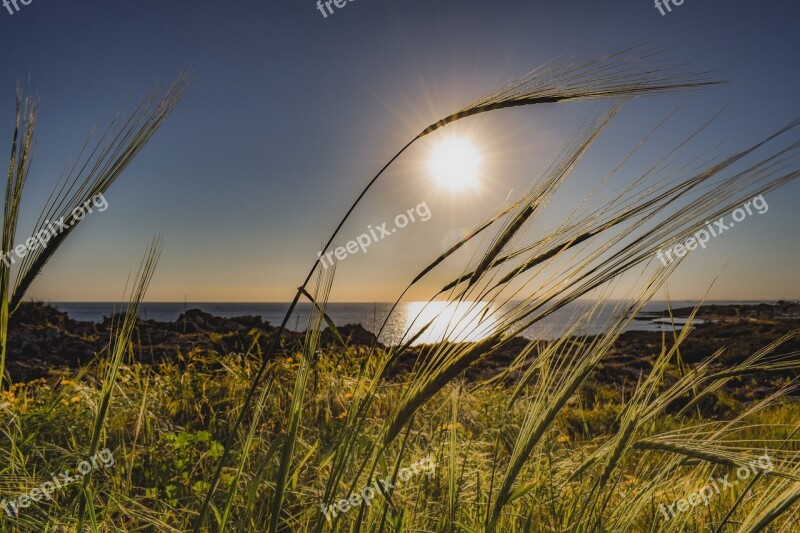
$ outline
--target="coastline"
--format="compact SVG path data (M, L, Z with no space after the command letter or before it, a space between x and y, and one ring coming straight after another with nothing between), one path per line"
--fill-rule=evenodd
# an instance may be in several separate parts
M55 371L78 368L91 360L107 346L113 320L109 316L99 323L74 320L65 313L42 303L24 303L11 319L8 352L8 369L14 381L23 381L50 376ZM246 353L257 335L263 348L274 336L278 329L258 316L219 317L197 309L189 309L172 322L140 319L137 325L135 359L143 364L155 364L176 359L179 354L203 354L223 356ZM681 351L684 361L689 364L697 363L721 347L727 348L722 362L738 363L759 348L800 326L800 303L781 302L776 304L710 305L701 307L690 335ZM661 331L625 331L616 343L612 358L604 362L599 374L601 380L623 384L635 381L664 341L668 342L672 336ZM472 378L501 372L531 340L523 338L515 338L490 358L468 369L465 376ZM374 334L360 324L347 324L336 327L350 346L366 350L375 343L381 349L384 345L376 342ZM303 332L288 331L284 333L283 349L275 357L287 356L303 341ZM326 353L341 353L342 348L333 334L327 328L322 334L321 347ZM681 322L694 308L672 309L677 322ZM644 314L636 320L664 320L664 312ZM412 347L403 358L412 361L425 345Z

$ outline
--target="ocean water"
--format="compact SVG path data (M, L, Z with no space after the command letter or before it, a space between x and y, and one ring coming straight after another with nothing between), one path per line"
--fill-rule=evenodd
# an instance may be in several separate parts
M416 342L433 342L443 339L463 341L479 340L492 333L513 308L509 306L495 308L481 302L464 302L458 305L440 303L406 302L398 305L390 317L391 303L329 303L326 311L336 325L358 324L375 333L387 320L379 339L386 344L397 344L415 334L426 324L430 324ZM289 306L288 303L180 303L143 303L140 310L140 317L163 322L174 322L186 309L198 309L214 315L227 318L246 315L256 315L275 326L279 326ZM568 305L520 332L523 337L545 339L558 337L573 328L580 317L593 307L592 301L578 301ZM100 322L115 309L120 309L119 304L99 302L93 303L58 302L50 304L76 320ZM610 302L607 306L597 311L574 332L578 334L598 334L603 332L615 315L613 306L620 302ZM300 303L286 325L290 330L302 331L307 328L311 306L307 303ZM657 320L633 320L628 330L663 331L671 329L670 325ZM663 311L669 306L664 301L651 301L643 307L645 312ZM697 305L697 301L671 301L672 308L687 307ZM708 301L708 304L762 303L758 302Z

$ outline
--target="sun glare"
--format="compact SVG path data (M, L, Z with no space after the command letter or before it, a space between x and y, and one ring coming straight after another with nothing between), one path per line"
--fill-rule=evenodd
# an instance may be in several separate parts
M492 307L485 302L472 302L468 301L452 302L432 301L434 302L409 302L406 309L406 327L410 326L407 339L419 333L413 344L429 344L443 341L458 342L476 342L492 335L499 324ZM421 333L422 327L426 327L425 331Z
M457 138L450 138L443 141L434 148L428 167L432 175L439 185L455 191L460 191L477 188L480 168L480 156L473 146L468 140Z

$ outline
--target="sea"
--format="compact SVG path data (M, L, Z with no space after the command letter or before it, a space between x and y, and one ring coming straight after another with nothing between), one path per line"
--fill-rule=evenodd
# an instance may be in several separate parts
M335 325L359 324L373 333L380 332L379 340L385 344L392 345L404 342L417 334L414 344L438 341L444 339L455 341L476 341L489 335L520 309L515 303L499 306L483 302L461 302L457 304L442 302L402 302L393 309L391 303L328 303L326 312ZM611 301L599 308L592 300L580 300L571 303L514 333L529 339L553 339L565 334L590 335L603 333L618 316L623 302ZM140 307L140 318L171 323L187 310L196 309L224 318L250 315L260 317L274 326L280 325L289 307L289 303L248 303L167 302L163 303L143 303ZM104 302L52 302L53 306L75 320L99 322L121 308L119 304ZM680 330L685 322L676 318L675 323L653 317L631 321L626 330L655 331ZM310 303L299 303L286 325L288 329L296 331L307 330L311 307ZM697 301L653 301L646 303L641 314L660 312L670 308L692 307L698 305ZM708 304L751 304L772 302L716 300L704 302Z

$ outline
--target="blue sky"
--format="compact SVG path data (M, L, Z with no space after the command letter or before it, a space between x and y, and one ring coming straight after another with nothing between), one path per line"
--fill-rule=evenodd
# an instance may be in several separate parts
M727 112L702 137L709 147L721 141L726 153L761 139L798 115L800 87L796 23L800 7L789 0L759 2L688 0L663 17L650 0L618 2L577 1L355 0L325 19L311 0L269 3L252 0L190 2L36 0L13 15L0 9L0 143L10 142L15 82L29 77L41 100L37 149L24 200L20 239L26 234L67 160L76 154L94 125L105 125L125 102L136 101L158 81L170 81L190 66L194 73L191 89L167 123L108 193L109 210L89 217L45 269L28 296L48 301L116 301L154 233L165 236L166 247L148 296L153 301L279 301L290 299L330 231L372 174L420 129L501 83L553 58L574 55L586 58L643 44L667 48L667 57L730 82L708 91L635 100L617 118L592 161L611 166L675 106L682 106L662 140L667 148L727 104ZM431 221L414 225L341 264L333 298L342 301L391 301L421 267L437 255L455 230L469 227L496 209L510 191L523 191L553 152L596 107L582 102L495 113L465 121L453 130L470 138L486 158L486 172L479 190L455 195L438 189L423 168L435 138L412 149L370 194L342 233L339 244L425 200L432 211ZM800 298L797 276L800 182L767 197L770 213L752 219L684 263L669 284L674 298L698 298L721 271L713 296L720 299ZM598 179L588 171L576 173L575 202L581 187ZM648 153L658 158L661 146L651 146Z

